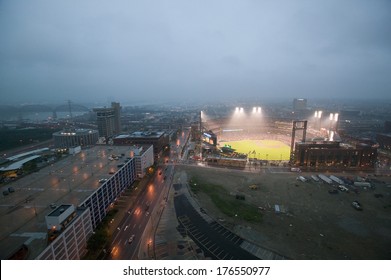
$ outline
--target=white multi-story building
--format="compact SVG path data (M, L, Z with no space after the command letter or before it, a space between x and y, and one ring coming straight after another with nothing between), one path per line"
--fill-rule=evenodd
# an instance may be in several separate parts
M89 208L82 208L80 207L76 208L72 205L62 205L58 207L47 216L47 227L51 229L49 232L55 233L55 229L60 230L58 235L50 245L35 259L42 260L77 260L86 254L87 241L93 232L91 217L91 213Z
M154 154L153 145L144 145L142 146L134 146L130 147L131 152L130 150L131 157L134 157L135 161L136 175L139 179L144 177L146 173L148 168L154 164Z

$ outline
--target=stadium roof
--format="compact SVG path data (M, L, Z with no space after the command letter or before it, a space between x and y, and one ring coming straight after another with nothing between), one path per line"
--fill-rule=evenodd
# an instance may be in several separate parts
M4 167L0 168L0 171L8 171L20 169L25 163L33 160L40 157L40 155L33 155L35 156L31 156L19 161L13 163L7 167Z
M18 154L14 156L12 156L7 158L8 160L13 161L26 156L33 154L37 154L42 152L47 151L50 149L48 148L40 148L42 149L38 149L30 151L25 153Z

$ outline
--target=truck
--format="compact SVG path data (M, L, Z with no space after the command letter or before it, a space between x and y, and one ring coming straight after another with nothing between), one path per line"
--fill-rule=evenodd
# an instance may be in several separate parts
M349 189L343 185L339 185L338 188L341 192L349 192Z
M292 171L290 172L301 172L300 168L291 167L293 168L289 169Z

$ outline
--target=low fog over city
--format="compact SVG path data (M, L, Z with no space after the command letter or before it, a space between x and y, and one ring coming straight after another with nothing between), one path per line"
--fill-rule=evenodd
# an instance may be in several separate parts
M116 100L151 104L184 101L193 102L246 99L251 100L306 98L338 98L383 99L388 97L391 87L390 79L391 67L391 3L387 1L233 1L123 1L54 1L48 0L26 1L16 1L5 0L0 2L0 91L4 104L60 102L70 99L76 102L110 102Z

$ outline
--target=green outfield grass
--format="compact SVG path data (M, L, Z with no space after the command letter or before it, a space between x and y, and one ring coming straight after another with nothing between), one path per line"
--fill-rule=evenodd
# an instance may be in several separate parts
M255 158L265 160L289 160L290 156L290 147L282 142L277 140L242 140L240 141L234 141L220 142L220 146L229 145L239 153L247 154L249 158Z

